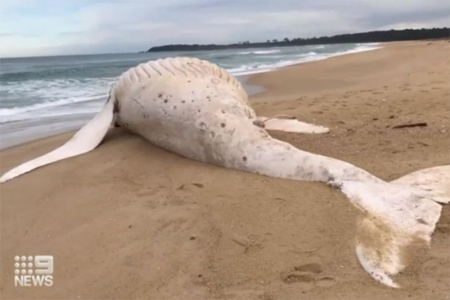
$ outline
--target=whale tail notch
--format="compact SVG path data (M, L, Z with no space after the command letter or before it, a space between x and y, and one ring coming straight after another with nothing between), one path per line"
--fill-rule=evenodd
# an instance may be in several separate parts
M60 147L44 155L24 163L14 168L3 175L0 179L0 183L3 183L35 169L64 159L80 155L88 152L96 148L101 143L107 132L110 126L114 121L115 98L112 92L103 109L89 122L76 133L70 140Z

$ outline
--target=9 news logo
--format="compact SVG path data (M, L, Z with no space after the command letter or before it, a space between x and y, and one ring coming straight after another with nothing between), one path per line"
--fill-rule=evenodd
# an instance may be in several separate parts
M23 286L27 287L36 286L45 286L49 287L53 286L53 269L54 263L53 256L47 255L38 255L36 256L15 256L15 273L14 282L15 286Z

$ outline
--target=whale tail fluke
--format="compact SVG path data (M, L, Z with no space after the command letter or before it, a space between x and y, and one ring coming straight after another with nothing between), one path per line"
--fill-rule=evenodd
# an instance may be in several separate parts
M421 170L411 173L396 180L392 181L392 183L398 184L409 187L416 188L423 190L430 193L432 195L435 202L446 204L450 203L450 164L445 166L441 166L429 168Z
M115 101L113 96L111 96L100 113L93 119L83 127L67 142L65 144L49 153L22 164L4 174L0 179L0 183L10 180L35 169L52 163L61 160L86 153L96 148L101 143L114 119L114 109Z
M375 183L344 181L340 189L349 197L350 201L364 212L364 216L358 225L358 232L356 240L356 254L363 268L376 280L391 287L400 287L392 280L391 276L398 274L411 262L413 256L430 246L431 238L441 214L442 207L436 202L449 203L450 195L450 166L443 166L417 171L389 183Z

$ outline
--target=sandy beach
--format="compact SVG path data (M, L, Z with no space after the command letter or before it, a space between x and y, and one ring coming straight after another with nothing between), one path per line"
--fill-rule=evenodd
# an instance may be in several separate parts
M402 289L391 289L376 283L360 266L354 253L354 239L359 213L341 193L323 184L275 179L221 168L192 161L156 148L141 138L117 128L110 130L106 139L95 151L44 167L0 186L1 264L0 295L2 299L239 299L247 300L310 299L450 299L450 208L445 206L428 252L396 278ZM331 133L320 135L307 135L271 132L273 136L304 150L348 161L387 181L420 169L450 163L450 44L447 40L385 44L383 49L335 57L325 60L292 66L273 72L251 75L249 84L263 87L265 91L249 98L259 115L291 114L303 121L329 127ZM14 256L39 254L54 255L54 285L50 287L14 287ZM0 151L1 174L22 162L51 151L69 139L74 133L66 133ZM424 122L426 127L395 129L396 125Z

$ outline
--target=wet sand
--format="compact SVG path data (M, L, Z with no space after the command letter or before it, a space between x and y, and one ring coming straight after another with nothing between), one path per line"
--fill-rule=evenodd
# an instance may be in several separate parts
M354 253L354 237L359 213L340 192L322 184L275 179L216 167L188 160L155 147L139 137L115 129L110 131L104 143L93 152L45 167L0 186L1 264L0 294L2 299L355 299L450 299L450 222L448 205L444 209L429 251L396 278L403 288L395 290L377 284L361 269ZM305 135L276 132L270 134L301 149L349 161L388 181L419 169L450 163L450 71L449 42L390 43L383 49L332 58L285 68L276 72L256 74L249 78L249 84L262 85L266 91L250 98L259 115L291 114L303 121L330 127L331 133L321 135ZM53 254L55 262L54 287L14 288L14 255ZM0 151L1 172L55 148L70 138L73 133L68 133ZM426 122L426 127L394 129L395 125Z

